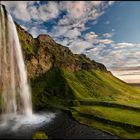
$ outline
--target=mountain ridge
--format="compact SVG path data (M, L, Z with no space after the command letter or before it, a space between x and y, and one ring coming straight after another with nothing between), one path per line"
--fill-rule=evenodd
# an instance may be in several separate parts
M140 138L139 130L140 128L140 120L134 118L139 118L140 100L140 89L129 85L116 77L112 75L112 73L106 69L104 65L88 58L83 54L80 55L72 53L69 48L57 43L48 35L40 35L36 38L33 38L31 34L26 31L16 24L19 36L23 51L25 62L32 91L32 96L33 108L35 111L39 110L44 110L49 107L54 107L60 109L66 110L71 112L72 116L79 122L87 125L104 131L118 136L124 138Z
M73 54L69 48L60 44L56 43L53 39L53 38L46 34L42 34L35 38L33 38L31 34L24 30L21 26L16 23L18 32L19 34L20 41L23 49L25 60L27 66L27 70L29 74L29 77L33 77L36 73L38 75L37 69L40 69L41 74L42 73L47 71L54 66L55 67L60 67L74 72L75 71L82 69L89 70L94 69L96 70L97 69L101 70L105 72L109 72L106 67L102 64L89 59L83 54ZM44 70L41 73L41 68L42 69ZM37 67L33 69L30 68ZM39 66L40 64L40 68ZM32 72L32 76L31 74Z

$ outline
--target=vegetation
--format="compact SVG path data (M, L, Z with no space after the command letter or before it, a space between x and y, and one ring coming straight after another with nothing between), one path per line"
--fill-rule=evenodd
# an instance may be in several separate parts
M35 79L32 79L33 101L35 109L41 109L50 106L61 108L71 111L74 118L81 123L83 123L110 133L114 134L123 138L140 138L140 121L139 117L140 113L140 102L139 104L140 96L140 89L132 87L112 76L110 73L98 71L87 71L83 70L75 72L71 72L66 70L63 70L58 68L54 68Z
M15 23L17 27L17 30L19 35L19 39L22 46L25 57L27 59L32 55L34 54L34 49L35 49L34 45L35 47L35 42L33 38L28 32L23 29L16 23Z
M32 139L48 139L48 137L44 132L40 131L36 132L32 137Z
M70 99L73 99L73 92L67 83L65 79L65 77L63 77L62 71L60 69L56 68L57 69L53 69L42 75L32 80L32 84L33 98L33 102L35 109L41 109L47 107L49 105L54 105L59 106L57 105L67 106Z
M90 125L107 132L110 133L117 135L124 138L140 138L140 133L139 135L140 129L140 119L139 117L140 113L140 109L139 111L136 111L128 109L115 108L110 106L111 107L100 106L97 105L93 106L81 106L73 108L73 115L76 119L82 123Z
M37 69L37 74L33 75L31 81L32 90L33 106L35 110L39 110L44 109L48 107L55 107L71 111L74 118L81 123L85 124L118 136L124 138L140 138L140 121L139 117L140 113L140 88L132 87L113 76L110 72L107 71L104 65L91 60L84 55L78 55L74 54L67 48L61 45L54 42L50 36L41 35L37 38L33 40L32 36L17 25L18 32L20 36L20 40L24 51L25 58L28 63L28 67L31 67L28 72L31 73ZM48 63L49 70L44 68ZM33 62L34 58L36 60L34 64ZM46 58L50 60L46 62Z

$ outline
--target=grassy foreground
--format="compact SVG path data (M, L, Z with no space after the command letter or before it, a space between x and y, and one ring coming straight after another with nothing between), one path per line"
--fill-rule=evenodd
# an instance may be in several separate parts
M72 113L75 119L81 123L86 124L87 124L98 129L100 129L109 133L114 134L122 138L140 138L140 120L139 115L140 117L140 111L136 111L127 109L123 109L115 107L109 107L94 105L96 106L83 106L75 107Z
M81 123L100 129L109 133L114 134L122 138L140 138L140 89L135 87L130 86L114 77L109 73L96 70L92 71L87 71L83 70L75 72L75 73L60 69L54 67L53 69L35 79L32 79L33 102L35 110L45 108L49 106L53 106L58 108L62 108L71 111L74 118Z

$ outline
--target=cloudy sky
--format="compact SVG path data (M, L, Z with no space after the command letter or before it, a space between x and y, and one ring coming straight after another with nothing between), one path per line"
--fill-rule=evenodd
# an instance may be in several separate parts
M119 2L107 1L44 1L3 1L2 3L6 6L15 21L21 25L22 27L33 35L33 37L36 37L40 34L48 34L53 37L54 40L59 43L70 48L72 52L77 54L84 53L90 58L102 63L117 76L122 79L128 82L136 81L140 83L140 69L139 67L140 59L140 2L138 1L133 2L133 1L128 2L128 1Z

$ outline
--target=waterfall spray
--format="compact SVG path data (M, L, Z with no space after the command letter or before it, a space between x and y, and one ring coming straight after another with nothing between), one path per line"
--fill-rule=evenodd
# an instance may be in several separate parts
M35 127L37 127L41 126L45 123L49 122L55 117L55 113L39 114L33 114L32 111L32 107L31 94L30 87L28 83L26 70L23 57L22 50L19 40L18 35L16 28L16 26L10 14L6 11L5 6L4 6L0 4L0 101L1 105L0 105L2 112L0 119L0 132L9 133L13 134L13 131L19 133L21 132L17 131L22 129L25 131L29 129L33 132Z
M32 115L32 110L31 93L29 83L28 85L27 75L24 62L21 45L20 44L16 27L12 18L10 14L8 13L3 5L0 5L0 84L1 102L2 112L5 114L13 113L15 114L20 113L26 115Z

